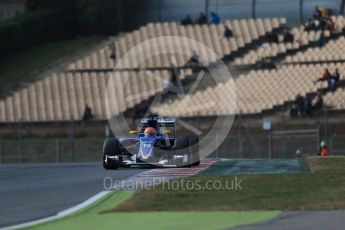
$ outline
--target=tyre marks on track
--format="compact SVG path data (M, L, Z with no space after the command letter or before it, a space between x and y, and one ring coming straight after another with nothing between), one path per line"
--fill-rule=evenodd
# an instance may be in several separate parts
M205 159L201 161L199 166L194 167L182 168L166 168L154 169L147 171L144 172L138 175L137 178L141 178L160 177L179 177L192 176L197 174L206 169L216 162L218 161L218 159L212 158L208 159Z
M199 173L208 168L219 160L211 157L210 159L205 159L201 161L199 166L186 168L167 168L153 169L136 175L120 183L116 183L111 190L130 191L140 190L151 189L155 186L165 183L173 179L195 175Z

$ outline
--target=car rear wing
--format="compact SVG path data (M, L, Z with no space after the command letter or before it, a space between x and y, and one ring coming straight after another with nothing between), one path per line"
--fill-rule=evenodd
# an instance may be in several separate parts
M175 127L176 122L176 118L174 117L162 117L154 119L160 127ZM145 117L140 119L140 125L143 127L147 126L147 125L151 118L147 117Z

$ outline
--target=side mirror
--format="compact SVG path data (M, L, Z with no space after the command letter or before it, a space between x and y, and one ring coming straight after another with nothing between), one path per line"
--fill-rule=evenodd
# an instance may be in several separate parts
M138 132L137 131L133 131L133 130L128 133L131 135L137 135Z

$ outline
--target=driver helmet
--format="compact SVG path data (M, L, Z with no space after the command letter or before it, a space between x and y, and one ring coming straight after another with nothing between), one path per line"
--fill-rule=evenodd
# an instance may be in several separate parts
M147 127L144 132L144 136L147 137L154 137L155 136L157 132L156 129L155 129L152 127Z

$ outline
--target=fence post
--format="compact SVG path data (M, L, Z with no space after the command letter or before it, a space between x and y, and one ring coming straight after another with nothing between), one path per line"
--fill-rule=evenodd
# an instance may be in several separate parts
M318 156L321 150L320 144L321 140L321 127L319 123L318 128L318 136L317 140L318 138L317 143L317 148L318 152L317 154ZM314 153L313 155L315 155Z
M244 158L244 150L243 146L244 142L244 137L241 135L237 136L239 137L239 158L242 159Z
M270 161L272 158L272 135L271 132L268 136L268 157Z
M209 5L209 0L205 0L205 14L208 19Z
M255 19L256 17L256 0L252 0L252 18Z
M303 24L304 20L303 13L303 0L299 0L299 12L300 24Z
M158 14L158 19L160 23L162 20L162 0L159 0L158 5L159 3L158 9L159 7Z
M1 141L0 143L0 164L4 163L3 149L3 146Z
M22 125L20 119L19 121L19 125L18 136L18 140L19 144L18 142L19 158L19 163L22 163L23 154L22 141Z
M325 122L324 120L325 124L324 125L324 139L326 142L327 144L328 140L328 111L326 106L324 109Z
M216 158L220 157L219 156L219 150L218 141L219 143L218 138L218 132L216 135L216 141L215 139L216 143L216 148L217 146L216 153Z
M59 163L60 163L60 141L58 137L56 140L56 162Z
M72 162L76 161L75 160L75 142L74 144L75 138L75 130L74 123L74 119L72 116L71 123L71 142L72 158Z
M329 148L331 155L335 155L333 149L333 137L335 136L331 136L329 139Z

